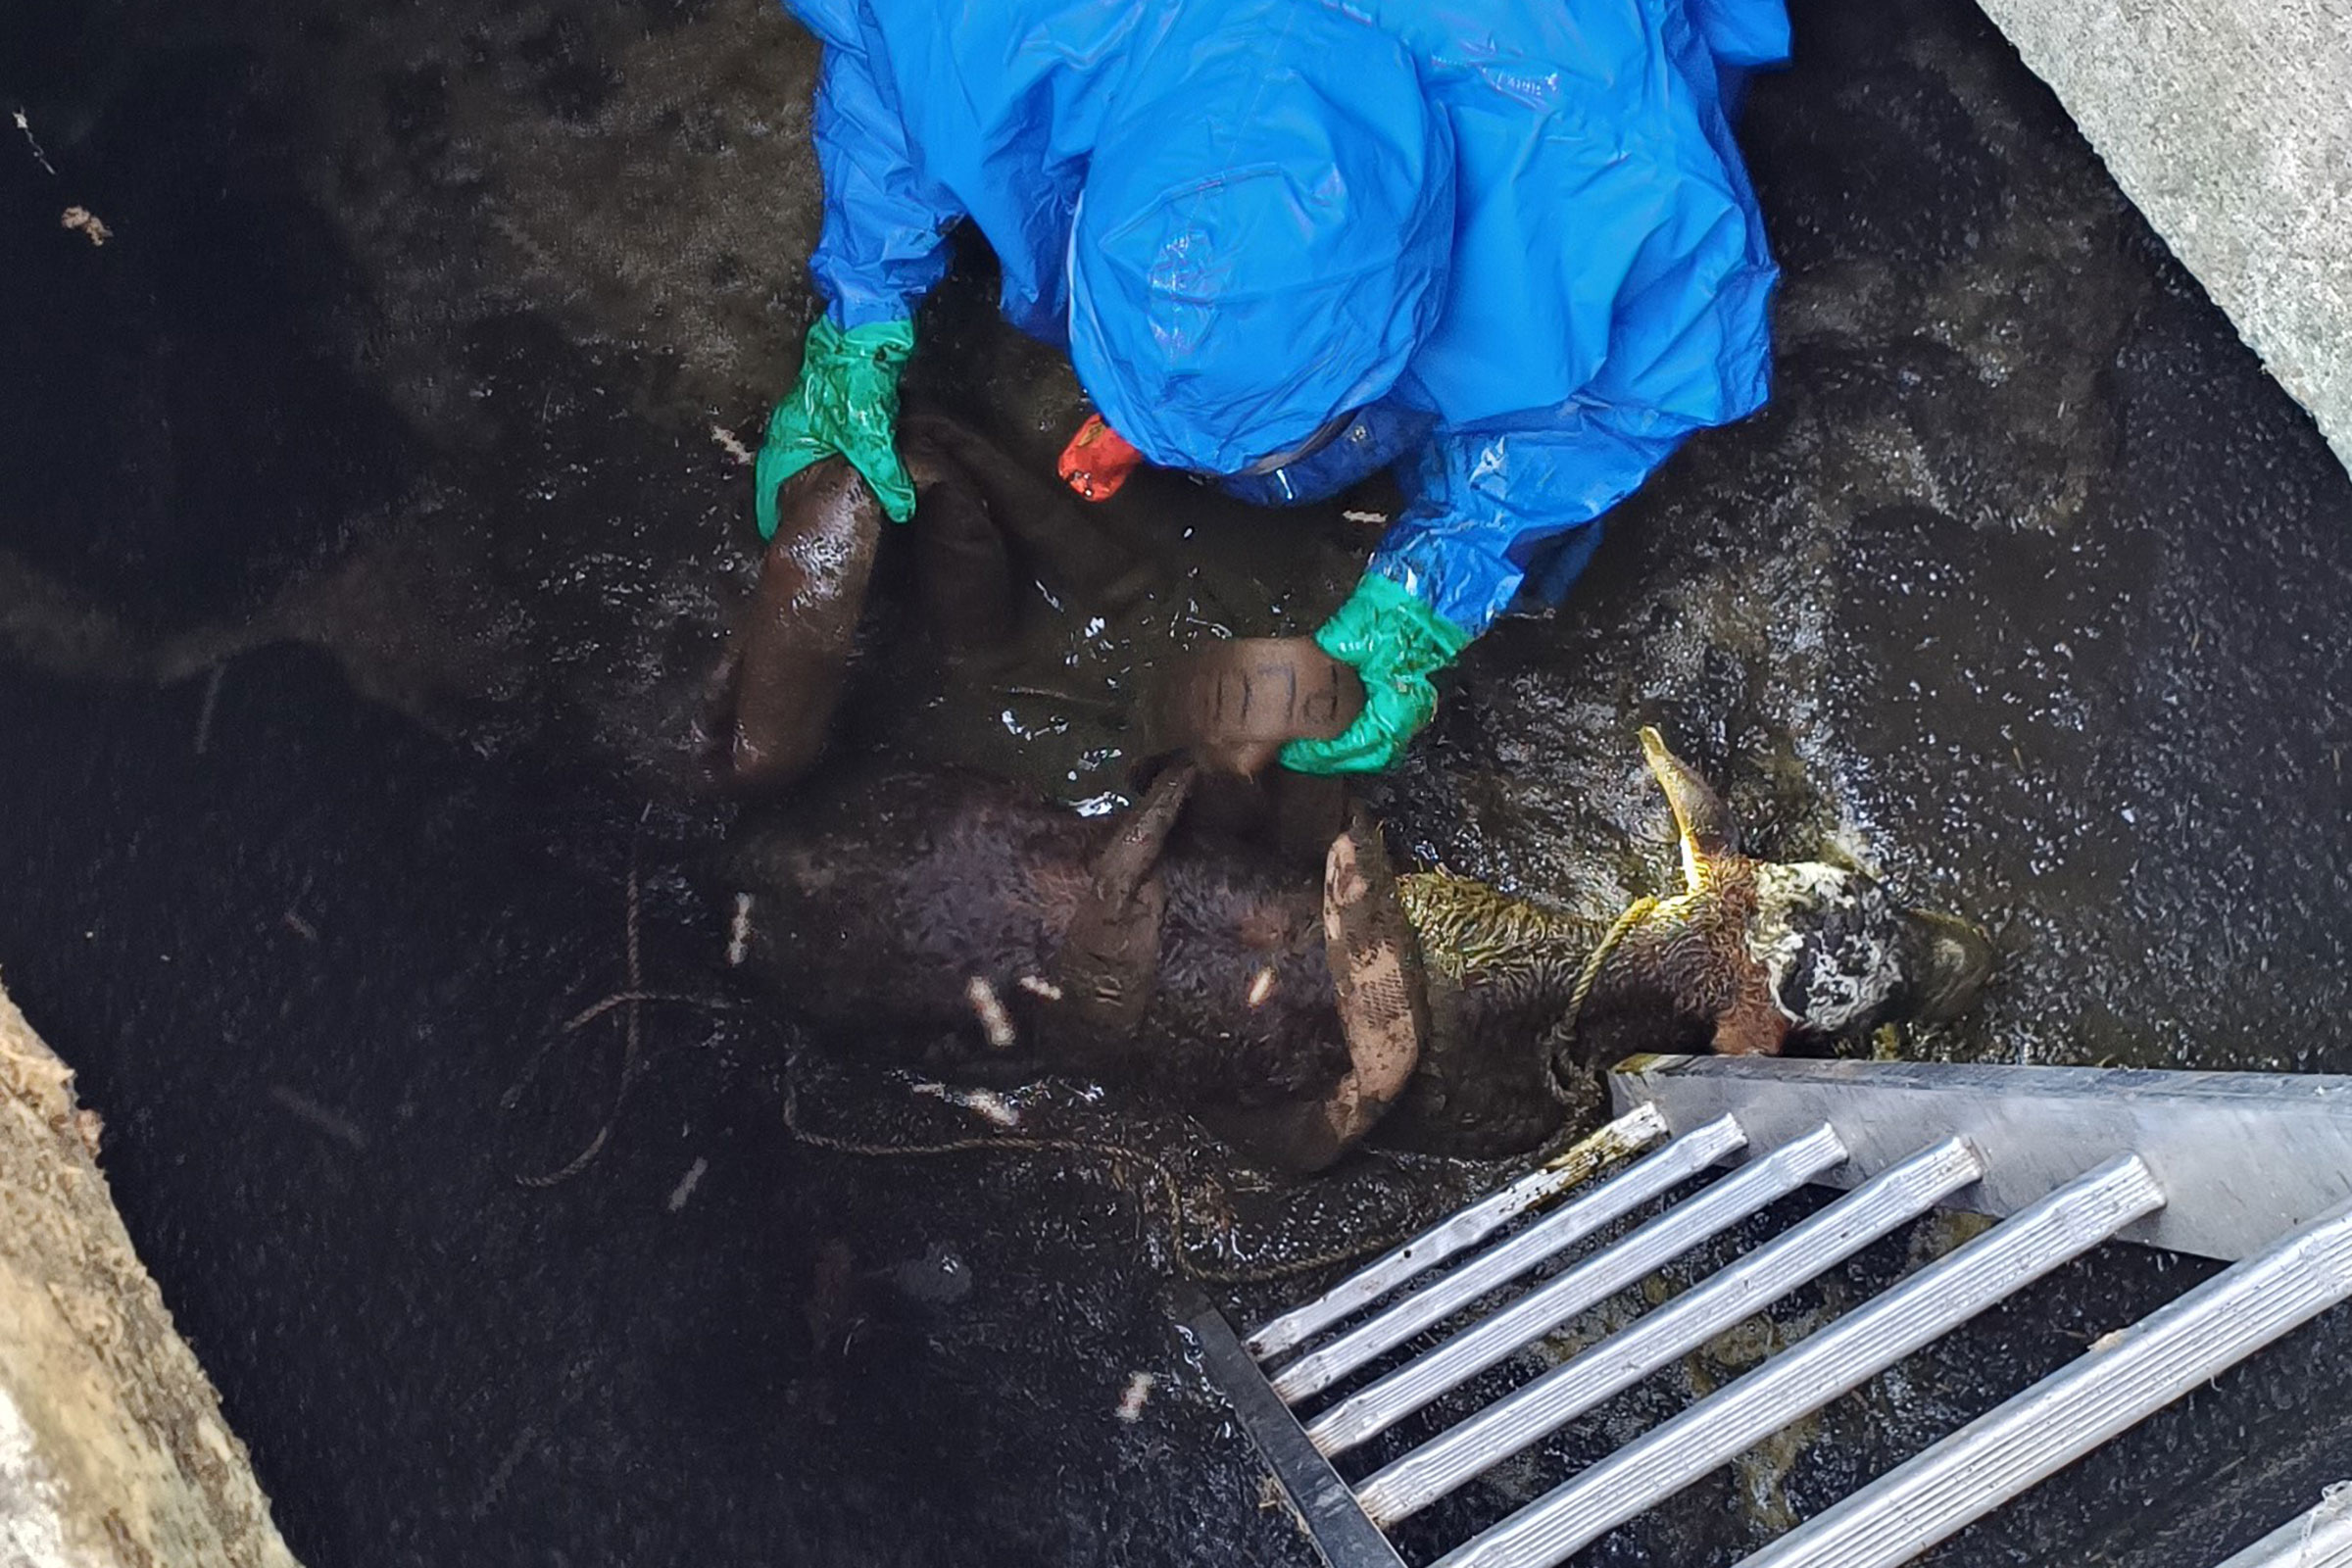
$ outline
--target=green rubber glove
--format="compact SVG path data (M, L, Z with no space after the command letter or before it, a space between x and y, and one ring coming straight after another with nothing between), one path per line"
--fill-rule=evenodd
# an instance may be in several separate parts
M1298 739L1285 744L1279 760L1293 770L1316 774L1361 773L1385 770L1400 760L1405 745L1433 716L1438 699L1430 677L1452 662L1472 639L1469 632L1443 616L1388 576L1369 572L1314 637L1325 653L1356 667L1365 687L1366 703L1359 716L1339 736L1327 741Z
M822 316L808 330L799 381L772 413L755 467L757 522L761 539L772 539L777 526L777 488L786 480L828 455L842 455L870 483L890 519L904 523L912 514L916 496L895 447L901 372L913 349L912 320L874 322L845 330Z

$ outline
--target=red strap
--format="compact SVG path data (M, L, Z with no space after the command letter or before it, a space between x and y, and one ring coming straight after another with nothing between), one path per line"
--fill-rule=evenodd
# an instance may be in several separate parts
M1142 454L1107 425L1099 415L1090 415L1062 452L1057 465L1058 474L1083 500L1103 501L1116 494L1136 467L1144 462Z

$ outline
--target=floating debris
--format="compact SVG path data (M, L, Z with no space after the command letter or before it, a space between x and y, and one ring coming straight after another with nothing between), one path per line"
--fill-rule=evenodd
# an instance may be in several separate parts
M984 976L974 975L967 980L965 996L981 1025L990 1049L1001 1051L1009 1049L1017 1041L1017 1033L1011 1019L995 988Z
M1060 986L1040 976L1025 975L1020 977L1017 983L1021 989L1050 1002L1057 1002L1063 999L1064 994Z
M95 215L80 206L73 206L66 209L61 219L62 227L82 232L93 246L102 246L112 238L111 228Z
M1145 1404L1157 1383L1155 1375L1147 1371L1136 1371L1132 1375L1115 1408L1116 1418L1125 1424L1134 1424L1139 1420Z
M735 896L725 961L730 967L741 966L747 958L751 930L751 912L753 905L753 895L739 892Z
M51 177L57 177L57 172L46 156L30 129L26 112L21 107L13 112L13 122L23 135L35 160Z
M986 1089L966 1089L934 1082L915 1083L912 1091L972 1111L999 1126L1008 1128L1019 1126L1019 1111L1000 1094Z
M366 1151L368 1141L367 1135L358 1125L306 1095L283 1084L271 1084L268 1091L270 1098L297 1117L323 1133L344 1143L356 1151Z
M698 1155L669 1195L666 1203L668 1211L674 1214L681 1211L690 1199L709 1167L708 1159Z
M537 1438L535 1427L525 1424L489 1477L469 1512L469 1517L477 1522L487 1518L503 1498L515 1470L532 1449Z
M906 1298L933 1305L950 1305L969 1296L973 1283L969 1265L946 1245L932 1242L922 1256L894 1264L885 1271L893 1286Z
M736 434L723 426L713 422L710 427L710 434L712 440L727 457L739 466L750 466L756 462L755 457Z
M200 757L206 754L226 667L225 662L213 665L202 699L194 741L194 753Z

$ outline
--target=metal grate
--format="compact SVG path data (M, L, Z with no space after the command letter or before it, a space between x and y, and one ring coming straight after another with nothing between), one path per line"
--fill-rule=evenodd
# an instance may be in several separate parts
M2352 1294L2352 1078L1646 1056L1611 1075L1621 1116L1574 1152L1458 1213L1244 1339L1197 1291L1184 1294L1177 1312L1334 1568L1402 1568L1385 1531L1937 1205L1970 1209L2002 1221L1446 1553L1435 1568L1547 1568L2063 1264L2113 1239L2160 1246L2235 1264L1747 1558L1740 1568L1880 1568L1905 1562ZM1807 1183L1851 1190L1694 1286L1349 1486L1332 1460ZM2338 1498L2222 1566L2352 1563L2352 1499ZM1598 1232L1726 1161L1737 1167L1587 1255L1573 1254ZM1415 1344L1424 1348L1302 1420L1294 1408Z
M2219 1566L2223 1568L2352 1568L2352 1480L2330 1486L2323 1502L2310 1512L2291 1521Z

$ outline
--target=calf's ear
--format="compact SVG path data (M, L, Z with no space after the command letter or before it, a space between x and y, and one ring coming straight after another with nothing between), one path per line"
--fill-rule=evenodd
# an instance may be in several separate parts
M1639 732L1646 762L1666 795L1677 824L1686 878L1690 892L1705 892L1710 862L1738 854L1738 835L1729 809L1719 795L1688 764L1669 751L1656 728L1645 726Z

